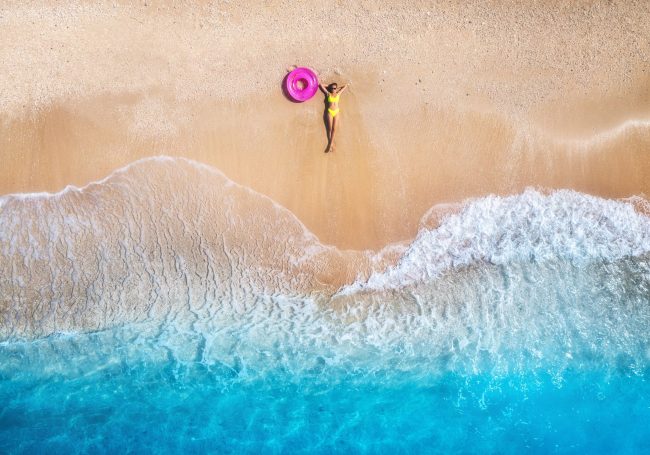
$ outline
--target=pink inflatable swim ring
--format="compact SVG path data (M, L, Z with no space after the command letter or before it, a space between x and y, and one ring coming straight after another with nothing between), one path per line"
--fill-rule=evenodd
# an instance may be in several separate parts
M303 102L313 97L318 89L318 79L315 73L310 69L306 67L298 67L290 72L285 79L285 89L288 96L293 100L297 102Z

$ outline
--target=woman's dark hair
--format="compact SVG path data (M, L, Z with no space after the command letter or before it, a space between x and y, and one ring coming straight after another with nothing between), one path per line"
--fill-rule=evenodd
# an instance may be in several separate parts
M337 88L337 84L335 83L331 83L327 86L327 90L331 93Z

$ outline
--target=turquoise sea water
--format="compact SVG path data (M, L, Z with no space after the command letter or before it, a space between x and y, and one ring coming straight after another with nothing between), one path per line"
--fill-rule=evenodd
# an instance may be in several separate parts
M216 364L140 361L130 359L66 375L48 372L48 365L31 366L29 374L3 372L0 382L0 453L432 453L646 453L650 448L650 371L633 371L623 367L609 371L569 369L555 375L552 370L507 375L439 373L424 369L397 374L389 370L347 371L323 366L298 377L276 368L260 374Z

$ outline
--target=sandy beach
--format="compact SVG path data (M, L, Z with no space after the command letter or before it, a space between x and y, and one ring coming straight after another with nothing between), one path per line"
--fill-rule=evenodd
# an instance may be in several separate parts
M44 5L40 2L4 2L0 11L0 194L62 190L68 185L85 186L142 157L161 155L186 157L213 166L238 183L266 195L295 214L322 242L346 249L377 249L389 243L412 239L424 214L439 203L441 207L488 194L515 194L527 187L568 188L613 199L650 194L650 23L650 5L646 2L450 2L339 2L326 4L273 1L262 4L248 1L198 5L163 2ZM341 100L341 119L334 153L325 155L324 105L320 94L304 104L290 103L282 94L280 83L290 65L312 66L322 80L352 84Z

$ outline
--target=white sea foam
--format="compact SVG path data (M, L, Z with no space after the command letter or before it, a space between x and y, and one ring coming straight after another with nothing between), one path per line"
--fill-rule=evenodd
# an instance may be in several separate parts
M199 306L206 297L253 301L260 295L304 293L313 280L301 265L334 248L321 245L293 214L270 199L232 182L215 169L185 159L157 157L140 160L117 171L105 179L81 188L69 187L55 194L8 195L1 198L0 225L0 275L6 278L0 281L0 333L6 336L41 336L64 330L90 330L160 316L195 300Z
M615 260L627 256L637 256L650 251L650 218L635 211L633 204L625 201L608 200L568 190L559 190L546 194L529 188L523 194L506 197L491 196L469 201L459 213L446 216L438 228L421 230L397 265L381 273L373 273L367 281L359 281L341 290L341 294L350 294L363 289L377 289L397 288L432 279L449 270L482 262L501 265L518 261L539 261L562 259L574 261Z
M595 356L611 364L645 365L649 360L650 290L650 219L643 213L643 200L611 201L570 191L540 192L531 189L518 196L481 198L468 202L456 212L440 208L427 217L437 219L408 246L392 245L376 253L378 264L385 257L401 258L394 267L342 289L320 279L337 267L356 267L365 276L374 262L361 253L345 260L336 248L323 246L292 214L269 199L230 181L212 168L187 160L162 157L142 160L82 189L69 188L57 194L0 198L0 338L14 340L40 338L59 333L103 331L104 335L85 337L94 351L111 358L115 343L160 360L172 356L179 361L223 365L236 371L280 368L300 374L323 367L400 370L418 365L457 369L524 368L551 360L554 365L576 362L588 363ZM29 348L35 356L70 350L60 361L67 368L77 349L74 335L66 348L60 336ZM607 340L604 348L593 340Z
M222 172L216 168L187 158L159 155L139 159L115 171L102 179L80 187L73 185L68 185L58 192L29 192L0 195L0 211L8 200L42 200L51 199L63 196L69 193L83 192L98 185L117 184L113 181L120 176L128 175L131 169L152 163L156 163L173 166L177 163L183 163L203 172L211 174L223 181L222 186L227 187L234 187L249 194L253 197L271 204L280 215L290 217L294 223L302 228L304 241L313 242L317 244L311 246L311 253L334 247L321 244L313 233L290 211L269 197L250 188L239 184L231 180Z

